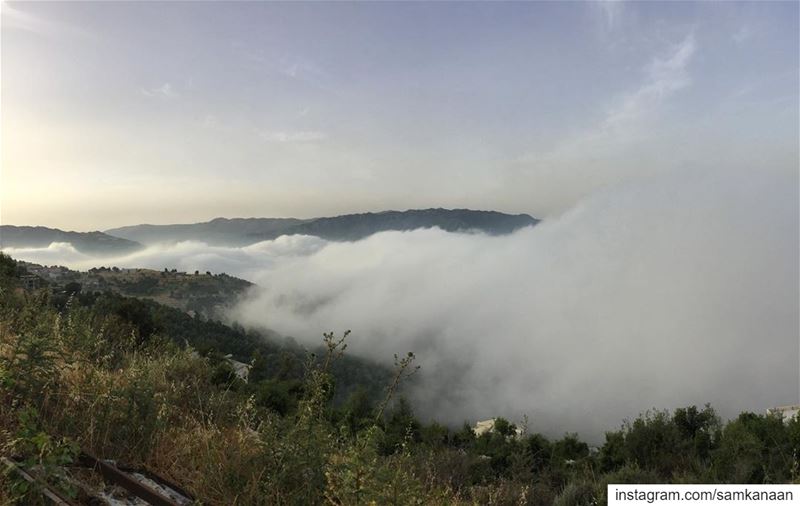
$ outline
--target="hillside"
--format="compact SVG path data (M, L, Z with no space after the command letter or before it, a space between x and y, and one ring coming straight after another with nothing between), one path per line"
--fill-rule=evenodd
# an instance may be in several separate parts
M127 254L141 249L142 245L137 242L127 239L113 236L99 231L83 232L66 231L44 227L1 225L0 230L0 248L37 248L46 247L55 242L62 242L69 243L80 252L97 256L105 256Z
M174 271L159 271L140 269L97 268L84 272L70 270L64 267L48 267L12 259L0 252L0 288L12 286L22 290L21 278L33 275L42 278L39 288L24 294L47 293L46 304L62 311L72 308L87 308L98 316L115 318L125 334L135 333L138 340L165 339L179 346L190 346L204 356L211 354L218 358L225 354L244 363L254 363L251 378L296 381L302 378L304 363L307 359L306 350L291 338L268 329L248 330L220 322L224 307L232 303L252 283L224 274L190 274ZM354 357L347 357L345 367L338 367L333 371L340 379L339 400L357 388L366 388L373 397L378 394L387 376L386 367ZM199 305L204 296L217 304L209 304L205 315ZM198 310L186 309L196 303ZM320 356L322 350L317 347L314 351Z
M191 314L218 319L224 315L225 309L233 305L253 283L222 273L200 272L188 273L171 270L158 271L150 269L106 267L94 268L85 271L75 271L62 266L44 266L19 260L19 265L57 289L63 289L72 284L70 291L103 292L109 291L126 296L149 299Z
M111 229L106 233L147 244L191 240L196 240L218 245L246 245L265 240L273 239L282 235L310 235L337 241L349 241L361 239L381 231L404 231L422 228L438 227L449 232L468 231L477 231L493 235L508 234L520 228L538 223L537 219L525 214L511 215L493 211L479 211L463 209L426 209L422 210L390 211L315 218L307 220L262 218L234 219L219 218L205 223L174 225L137 225Z
M0 253L0 442L8 471L0 474L0 504L53 504L42 496L44 488L77 504L122 504L102 500L113 488L109 480L81 464L84 454L94 455L110 465L157 475L177 485L196 501L180 504L333 504L340 505L379 504L582 506L605 503L608 483L796 483L800 445L800 418L785 420L778 414L743 413L731 421L722 421L710 406L650 411L607 432L603 445L593 448L573 433L550 439L526 419L518 426L502 418L452 428L419 419L398 389L415 371L412 353L396 360L395 372L344 354L347 336L326 335L315 356L288 341L282 343L242 329L195 318L155 302L106 293L70 295L22 289L26 269ZM248 376L241 376L235 366L250 364ZM25 475L39 482L32 488Z
M289 234L299 234L316 236L331 240L344 241L358 240L378 232L387 231L405 231L423 228L438 227L448 232L477 231L493 235L507 234L526 226L534 225L539 221L526 214L510 215L493 211L479 211L463 209L450 210L444 209L427 209L425 210L392 211L346 215L328 218L320 218L294 226L285 232Z
M144 224L116 228L105 231L109 234L145 244L151 244L161 242L172 242L192 240L202 241L212 245L243 246L257 241L253 238L268 235L277 237L283 231L307 221L293 218L237 218L231 219L217 218L208 222L191 224L157 225Z

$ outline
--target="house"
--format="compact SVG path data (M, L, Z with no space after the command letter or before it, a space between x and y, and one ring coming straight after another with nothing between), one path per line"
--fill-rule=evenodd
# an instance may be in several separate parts
M495 419L489 419L491 420L478 421L473 429L474 434L478 437L486 433L489 433L493 431L495 422Z
M473 432L477 438L482 435L487 433L491 433L495 431L495 423L497 419L493 418L488 420L482 421L478 421L473 429ZM521 428L515 426L515 436L518 438L522 436L523 432Z
M770 415L780 416L785 423L787 423L797 416L800 411L800 405L796 404L797 405L788 405L771 408L767 410L767 414Z
M240 378L242 381L247 382L252 365L241 362L234 360L230 354L224 357L233 369L236 376Z
M252 364L249 364L237 361L233 359L231 354L229 354L224 356L225 361L231 366L233 370L235 375L243 381L248 382L249 373L251 368L252 368ZM202 356L196 351L191 349L190 354L193 358L199 358Z
M41 280L38 276L32 275L24 275L20 278L22 286L25 290L31 291L35 290L41 287Z

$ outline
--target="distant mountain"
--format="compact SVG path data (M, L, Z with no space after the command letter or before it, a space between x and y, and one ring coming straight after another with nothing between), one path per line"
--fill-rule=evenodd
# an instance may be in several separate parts
M331 240L342 241L349 241L361 239L381 231L405 231L423 228L437 227L450 232L477 231L493 235L501 235L510 233L520 228L536 224L538 220L526 214L511 215L493 211L479 211L463 209L450 210L444 209L426 209L424 210L392 211L346 215L326 218L318 218L295 226L283 232L287 234L297 234L312 235Z
M282 235L310 235L336 241L349 241L361 239L381 231L405 231L423 228L437 227L450 232L465 231L477 231L493 235L508 234L520 228L537 224L538 220L526 214L511 215L493 211L479 211L463 209L427 209L423 210L391 211L345 215L304 220L289 218L283 219L265 218L231 219L218 218L206 223L174 225L136 225L107 230L106 233L147 244L188 240L196 240L219 245L245 245L276 238Z
M259 241L258 237L266 236L275 237L283 235L282 231L309 221L293 218L237 218L233 219L217 218L209 222L190 224L158 225L143 224L110 229L105 233L146 244L151 244L161 242L172 242L192 240L202 241L214 245L222 245L241 246L251 244Z
M128 253L141 249L142 245L137 242L122 238L109 235L99 231L87 232L75 232L43 227L1 225L0 230L0 248L27 248L46 247L55 242L68 242L76 249L84 253L95 255L116 255Z

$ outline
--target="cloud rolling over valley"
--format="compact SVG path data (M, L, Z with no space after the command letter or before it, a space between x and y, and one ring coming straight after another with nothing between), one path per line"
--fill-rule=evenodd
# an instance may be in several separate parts
M501 415L516 419L527 413L534 429L556 434L570 430L598 441L602 431L649 408L667 408L711 402L724 416L797 401L799 376L797 175L790 172L679 172L620 185L593 194L562 215L505 236L449 233L436 229L380 233L355 242L330 242L311 236L286 236L241 248L213 246L195 242L151 246L128 256L104 260L107 265L227 272L259 284L230 316L246 325L267 327L310 344L316 343L323 331L352 329L350 353L389 362L394 353L415 352L423 369L409 394L423 415L450 423ZM18 258L84 269L98 262L62 243L45 248L7 251Z

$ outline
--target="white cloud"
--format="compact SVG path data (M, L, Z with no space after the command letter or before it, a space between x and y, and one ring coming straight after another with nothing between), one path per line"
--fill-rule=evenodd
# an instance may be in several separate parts
M643 67L644 79L638 86L622 95L611 104L602 119L589 128L579 130L550 149L527 154L514 163L509 173L508 186L519 192L527 192L543 215L564 211L584 196L605 185L633 178L649 176L663 169L660 154L665 138L658 136L659 116L668 100L691 84L688 67L697 49L694 34L690 34L663 54L655 56Z
M315 79L326 75L325 71L318 65L308 60L296 58L287 58L282 59L278 67L279 72L293 79L300 79L304 80Z
M279 58L271 55L265 54L263 50L241 41L239 44L231 46L239 55L249 67L263 69L270 71L291 79L304 82L320 88L330 77L329 73L318 64L306 58L295 56L284 56Z
M751 39L753 35L753 29L748 25L742 25L732 36L732 40L738 45L742 45Z
M218 126L219 122L216 116L209 114L210 115L206 115L201 124L204 128L213 128Z
M173 87L170 83L165 83L160 86L152 88L147 89L143 88L140 90L142 94L148 97L160 98L165 99L170 99L179 97L180 95Z
M276 260L314 253L325 246L327 242L318 237L298 236L285 236L244 247L211 246L202 242L192 241L184 241L172 244L157 244L149 246L140 251L119 257L95 257L78 251L70 243L53 243L43 248L4 248L3 251L15 258L47 265L63 265L73 269L84 270L102 265L130 268L149 268L160 270L166 267L188 272L196 270L220 272L251 278L273 265Z
M329 137L324 132L316 131L281 131L267 130L259 132L259 137L265 141L276 143L311 143L320 142L325 140Z
M16 259L32 262L44 265L60 265L84 268L92 268L97 259L91 256L81 252L74 248L70 243L58 242L53 242L48 247L22 248L3 248L2 251Z
M609 112L602 125L602 129L616 129L629 128L649 114L653 113L665 100L678 91L690 85L691 81L687 71L687 67L696 50L695 37L690 33L682 42L674 46L666 58L656 57L646 66L647 79L638 89L624 96L622 100Z
M236 312L237 319L252 325L264 325L312 344L323 331L353 329L350 351L379 360L389 360L395 353L416 352L422 366L421 382L412 395L424 414L452 423L500 415L517 419L527 412L536 429L555 434L574 429L595 440L626 418L652 407L667 408L711 402L727 417L745 409L761 412L771 405L798 401L798 329L796 180L774 172L755 178L721 172L701 177L691 173L665 175L658 180L626 185L597 194L558 219L503 237L451 234L436 230L378 234L360 242L329 244L310 255L279 261L255 278L260 287Z
M623 13L624 6L624 2L620 0L600 0L593 2L600 10L603 16L606 28L609 30L615 29L618 24Z
M92 35L83 29L70 24L51 20L34 14L26 10L19 9L15 6L17 2L13 5L9 2L3 1L0 4L0 18L2 22L3 29L15 29L27 31L42 36L67 35L81 37L89 37Z
M651 180L628 183L597 193L558 218L504 237L445 233L437 229L382 233L354 243L331 243L315 237L284 237L242 248L214 247L196 242L154 246L120 259L91 259L64 245L8 252L16 257L50 264L61 263L82 268L103 265L225 272L258 282L259 286L235 314L245 324L266 326L314 345L323 331L352 329L350 353L388 361L395 353L416 352L422 366L418 388L411 392L422 413L452 423L501 415L516 418L527 412L535 429L556 435L572 429L595 441L621 421L651 407L668 408L711 401L726 417L745 409L760 412L770 406L798 401L798 215L797 174L765 169L756 173L720 169L712 173L672 172Z

